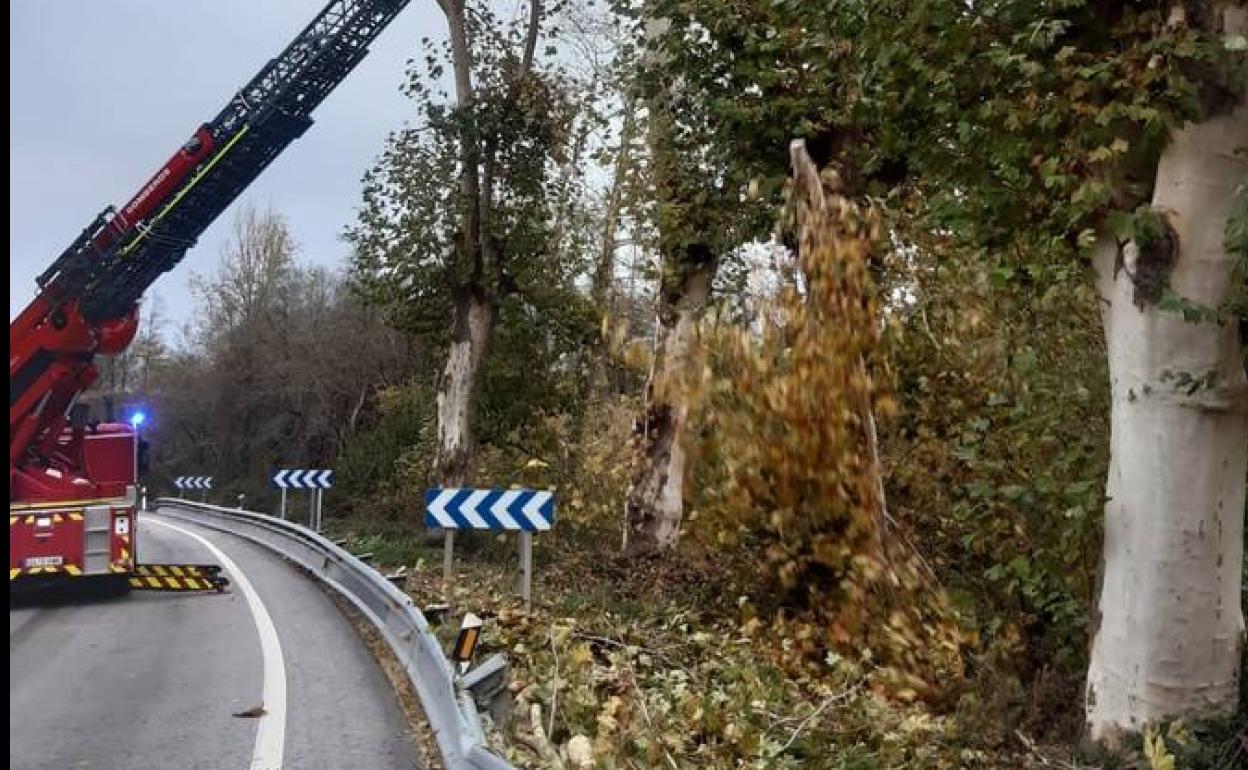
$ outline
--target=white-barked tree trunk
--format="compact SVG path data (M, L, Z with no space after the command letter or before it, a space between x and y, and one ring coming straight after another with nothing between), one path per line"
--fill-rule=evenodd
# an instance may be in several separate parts
M465 291L455 299L455 317L445 366L437 394L437 444L435 460L435 473L438 483L447 487L465 486L470 481L475 457L474 417L479 378L494 320L494 309L489 300L470 291Z
M696 372L700 353L698 323L705 305L709 299L715 268L709 264L691 270L680 285L679 298L673 305L661 307L657 323L653 367L646 386L646 408L641 427L639 465L626 498L624 550L630 554L650 554L671 546L678 538L682 519L686 452L684 444L690 405L688 378Z
M1120 260L1115 244L1102 244L1097 256L1098 288L1102 297L1112 393L1111 453L1104 527L1104 572L1086 690L1086 717L1091 739L1114 747L1119 736L1163 719L1228 715L1236 709L1245 628L1240 598L1248 459L1248 390L1236 323L1191 322L1138 298L1136 282L1158 273L1141 252L1128 244ZM1167 218L1178 243L1168 285L1177 295L1212 309L1221 306L1230 288L1233 262L1223 243L1233 197L1248 175L1248 109L1242 101L1234 111L1177 131L1158 165L1152 208Z

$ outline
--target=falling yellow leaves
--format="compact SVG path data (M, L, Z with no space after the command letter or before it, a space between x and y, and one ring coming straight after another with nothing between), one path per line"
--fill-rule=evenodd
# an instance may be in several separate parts
M823 659L829 650L873 649L882 668L876 686L907 702L932 691L937 681L951 683L959 678L958 635L940 593L929 586L914 557L888 528L883 479L876 443L875 421L894 419L900 408L875 375L881 327L870 271L879 237L879 218L871 208L859 206L841 194L836 174L799 173L794 201L797 248L795 269L802 279L780 288L753 329L707 327L715 376L702 381L708 392L705 433L715 437L699 456L704 463L717 463L720 475L702 495L711 498L699 506L724 543L744 538L760 557L760 586L771 598L799 608L777 653L781 664L800 667ZM756 638L765 620L754 617L738 629L744 639ZM965 323L983 323L971 308Z

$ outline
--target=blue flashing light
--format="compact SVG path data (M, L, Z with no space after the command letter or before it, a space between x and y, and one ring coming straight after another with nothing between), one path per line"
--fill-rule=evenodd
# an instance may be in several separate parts
M140 411L136 411L131 416L129 421L134 428L136 428L144 422L146 418L145 412Z

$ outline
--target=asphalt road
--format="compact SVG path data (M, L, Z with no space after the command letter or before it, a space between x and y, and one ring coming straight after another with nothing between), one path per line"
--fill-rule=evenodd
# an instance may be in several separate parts
M418 767L411 738L393 690L360 638L323 591L308 578L262 549L240 539L176 520L144 515L177 528L143 523L138 552L143 562L225 563L232 585L224 595L135 592L118 599L75 597L10 609L10 769L254 768L299 770L321 768L409 769ZM257 708L268 697L264 715L250 718L233 716ZM224 562L193 535L199 535L225 554Z

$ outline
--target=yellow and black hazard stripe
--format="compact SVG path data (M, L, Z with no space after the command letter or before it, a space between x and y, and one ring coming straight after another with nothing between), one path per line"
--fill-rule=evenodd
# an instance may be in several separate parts
M223 591L229 584L229 580L220 574L221 568L217 565L138 565L132 571L123 565L115 564L110 567L111 573L128 575L128 584L132 589L155 591ZM68 565L10 568L10 580L15 582L19 577L58 574L74 577L83 575L81 567L69 563Z
M186 565L164 564L147 564L136 566L135 573L140 576L171 577L211 577L217 575L222 569L216 565Z
M81 568L75 565L70 564L66 565L30 567L26 568L10 568L10 581L16 580L19 577L25 575L63 574L75 577L83 575Z
M110 568L114 572L129 572L131 565L131 554L129 549L130 543L130 535L126 534L116 535L121 544L118 550L117 559L114 560Z
M131 588L138 590L177 591L220 591L225 587L218 584L218 581L203 578L189 577L180 578L174 577L158 577L152 576L142 577L132 576L129 580Z
M216 565L137 565L128 582L133 589L142 590L175 591L222 591L228 584L228 580L220 575L221 568Z
M33 526L38 518L51 518L53 524L59 524L67 521L82 522L84 517L82 512L57 512L49 514L38 514L10 515L10 526L12 527L19 523L22 523L28 526Z

